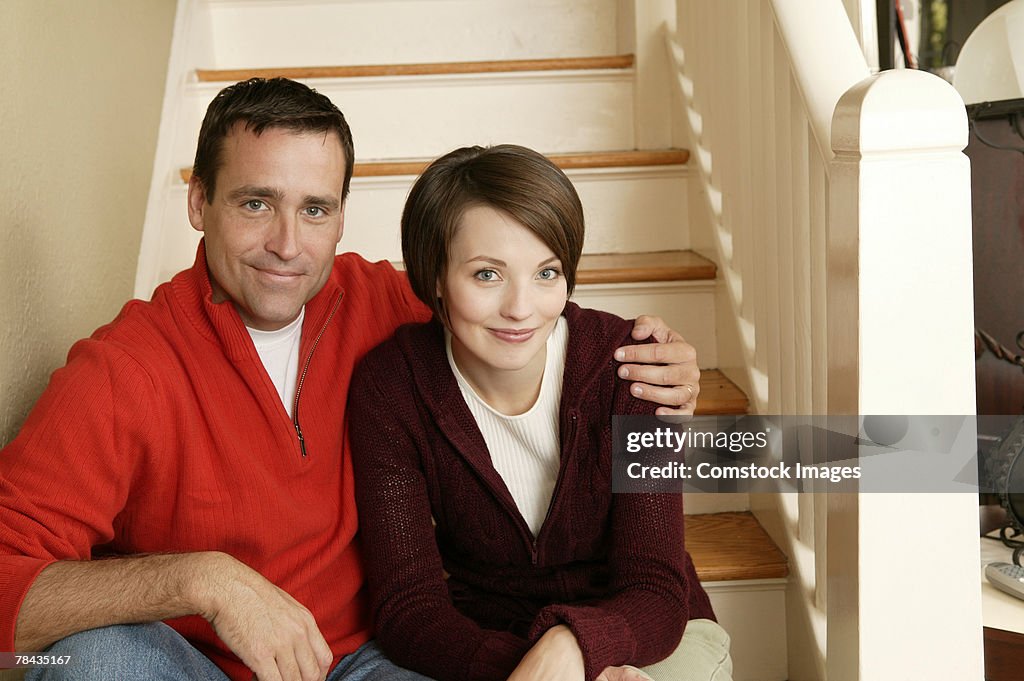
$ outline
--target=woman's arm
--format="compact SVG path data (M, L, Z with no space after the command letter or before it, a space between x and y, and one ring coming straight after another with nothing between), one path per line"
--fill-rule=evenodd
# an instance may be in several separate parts
M645 665L663 659L676 648L688 618L689 585L683 535L683 508L681 494L614 494L608 521L610 583L605 597L579 604L555 604L541 610L531 627L531 640L537 640L547 629L560 624L567 625L575 635L585 661L586 679L595 679L606 667L627 664ZM631 398L625 382L616 381L607 408L610 415L653 414L655 406Z
M507 681L584 681L584 662L581 651L572 631L564 625L556 625L546 631L524 656L520 663L509 677Z
M355 372L349 400L349 423L361 533L372 611L381 648L394 662L440 681L461 679L505 681L530 646L527 641L508 632L486 630L458 611L451 602L435 537L425 480L419 462L418 449L425 440L418 429L419 417L408 394L412 387L412 376L404 376L397 355L382 363L380 353L374 353Z
M583 654L587 679L594 679L605 667L625 664L646 665L667 657L678 644L688 618L688 584L686 579L682 529L682 504L680 495L657 494L622 494L616 496L609 527L613 535L610 553L611 580L606 597L583 604L557 604L542 608L531 628L531 641L553 626L564 623L571 629Z

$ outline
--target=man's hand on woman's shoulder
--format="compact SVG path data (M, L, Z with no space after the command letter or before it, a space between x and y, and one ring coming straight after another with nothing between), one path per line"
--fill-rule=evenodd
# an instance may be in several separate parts
M618 370L620 378L632 381L631 391L634 396L663 406L656 410L657 415L692 415L695 409L699 388L700 371L697 366L696 351L679 333L668 327L662 319L652 316L641 316L636 319L632 333L634 339L640 341L654 337L655 343L623 346L615 352L615 359L623 363Z

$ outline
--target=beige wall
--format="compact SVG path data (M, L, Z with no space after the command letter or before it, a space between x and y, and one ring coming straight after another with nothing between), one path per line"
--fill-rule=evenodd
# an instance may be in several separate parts
M4 0L0 12L0 407L0 445L12 439L54 369L62 364L71 343L112 318L131 295L154 154L175 11L175 0Z

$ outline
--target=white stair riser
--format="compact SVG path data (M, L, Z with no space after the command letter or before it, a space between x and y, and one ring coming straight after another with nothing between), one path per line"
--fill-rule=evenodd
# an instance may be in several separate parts
M605 310L626 318L634 318L642 314L659 316L672 328L680 332L698 351L698 365L703 369L717 366L714 292L716 284L712 281L662 282L627 284L594 284L577 286L572 299L583 307Z
M690 248L688 213L687 169L680 167L659 168L572 170L567 173L579 193L584 209L587 233L584 253L617 253L683 250Z
M353 132L357 159L435 157L457 147L475 144L519 143L549 153L633 149L632 70L599 70L582 72L514 73L510 74L327 79L306 82L332 99L344 113ZM225 83L190 86L176 145L176 157L186 166L194 160L195 144L206 107Z
M411 63L614 55L616 44L616 0L578 0L555 2L540 0L337 0L330 2L319 0L285 2L212 0L206 3L206 17L200 17L210 25L212 63L196 64L200 68L241 68L294 66Z
M748 493L710 493L688 493L684 493L684 514L693 515L732 512L750 511L750 502ZM705 363L702 356L708 349L701 346L694 346L698 348L699 362L703 367ZM689 322L686 328L677 329L689 339L692 333L689 328L694 322Z
M598 170L571 170L567 173L577 189L584 207L586 222L585 253L620 253L686 249L689 245L686 217L685 168L626 169L609 172ZM371 260L402 260L399 229L402 210L415 176L359 177L353 179L346 209L346 232L342 244L344 250L357 252ZM180 183L170 189L166 218L168 226L178 223L186 227L186 186ZM188 251L193 248L194 238L184 235ZM182 254L182 248L168 242L172 253ZM181 230L172 228L174 238L182 236Z
M783 681L788 678L786 604L786 579L766 579L702 583L709 596L718 621L731 637L731 654L734 665L733 681Z
M567 172L582 199L586 218L585 253L610 253L688 249L685 168L618 170L611 172L580 170ZM346 212L347 233L345 240L347 250L357 251L372 259L401 260L399 227L402 210L415 176L354 178Z

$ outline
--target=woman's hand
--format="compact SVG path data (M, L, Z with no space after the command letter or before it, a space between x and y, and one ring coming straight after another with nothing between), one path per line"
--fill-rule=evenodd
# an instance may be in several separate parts
M570 629L564 625L558 625L546 631L527 653L509 677L507 681L584 681L584 663L582 654L574 635ZM606 681L632 681L627 677L617 677Z

